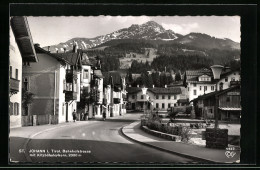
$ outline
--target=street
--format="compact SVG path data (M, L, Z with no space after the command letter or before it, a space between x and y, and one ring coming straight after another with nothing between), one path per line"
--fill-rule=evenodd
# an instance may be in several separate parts
M51 125L51 130L46 130L40 127L29 127L15 128L10 130L10 158L12 162L30 162L35 163L39 162L60 163L60 162L71 163L75 162L80 163L157 163L172 163L176 164L181 163L195 163L194 160L189 159L169 153L165 152L131 141L123 136L121 133L120 128L133 122L139 119L141 114L126 114L126 115L104 121L97 120L89 121L72 122L62 125ZM36 131L36 128L43 129L43 132L34 132L34 134L29 137L21 137L28 135L30 130L32 131ZM55 126L61 126L56 128Z

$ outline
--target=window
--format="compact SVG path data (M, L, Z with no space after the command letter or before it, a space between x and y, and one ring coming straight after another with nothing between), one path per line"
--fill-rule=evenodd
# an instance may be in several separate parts
M132 99L135 99L135 95L132 95Z
M19 115L19 103L14 103L14 113L12 114L16 115Z
M171 98L171 96L169 94L168 97L169 101Z
M232 76L231 81L235 81L235 77L233 77Z
M222 90L223 90L223 85L222 81L219 85L219 89Z
M12 66L10 66L10 78L12 78Z
M156 108L159 108L159 104L157 102L156 104Z
M24 77L23 82L23 87L27 92L29 89L29 78L28 77Z
M13 103L11 101L10 104L9 110L10 112L9 111L10 115L11 115L15 114L13 112Z
M207 86L204 86L204 91L207 91Z
M194 83L194 87L196 87L196 83Z
M162 99L165 99L165 97L166 96L162 95Z
M202 88L202 87L201 85L200 88L200 92Z
M175 94L174 97L175 101L177 98L177 96Z
M23 62L23 66L30 66L30 62Z
M178 105L175 103L174 106L175 107Z
M141 99L144 99L144 95L141 95Z
M214 91L214 86L211 86L211 90Z
M15 77L18 81L18 69L16 69L16 73Z
M89 78L89 74L87 69L84 69L83 74L83 79L88 79Z
M169 104L168 102L168 108L172 107L171 106L170 102Z
M165 108L165 104L163 102L162 104L162 108L164 109Z
M225 82L228 82L228 77L226 77L225 80Z
M77 80L74 80L74 87L72 87L74 92L77 92Z
M159 99L159 95L156 95L156 99Z
M198 95L196 93L196 90L194 90L194 95Z

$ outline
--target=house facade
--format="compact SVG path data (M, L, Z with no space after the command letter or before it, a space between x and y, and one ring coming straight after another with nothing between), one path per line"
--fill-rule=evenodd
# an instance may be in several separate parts
M31 63L28 65L23 66L23 84L26 89L30 92L34 94L34 101L28 108L24 115L30 119L30 116L33 116L33 125L50 124L48 123L54 124L64 122L72 121L72 113L74 110L77 111L77 101L80 101L80 74L81 68L78 64L80 53L76 52L69 54L53 54L45 50L37 44L35 46L36 53L39 59L39 63ZM74 65L71 59L76 58Z
M11 27L10 28L10 42L9 46L10 50L9 57L9 108L9 114L10 128L17 127L22 127L22 65L29 62L36 62L38 61L33 44L32 38L30 32L28 23L26 17L11 17L10 22Z
M137 87L129 87L127 88L128 104L128 109L133 110L142 110L146 109L151 110L155 109L159 111L167 111L167 109L171 107L178 106L178 101L181 97L182 93L182 91L180 87L179 87L157 88L157 87L147 89L147 93L144 95L141 88Z
M218 118L219 120L230 121L236 121L236 122L240 120L241 112L241 106L240 102L241 98L240 91L240 87L239 85L235 85L223 90L221 90L213 92L200 96L197 98L193 100L195 109L195 113L199 119L200 116L204 119L214 119L215 117L216 110L217 108Z
M228 88L232 86L230 85L240 84L240 72L237 70L230 70L229 68L223 69L220 75L220 79L215 80L211 70L204 68L206 69L194 70L187 70L185 74L186 74L187 93L190 101L202 95L207 94L213 92L217 90L223 90Z
M121 76L119 72L115 71L109 71L111 72L106 72L104 73L105 77L104 82L104 88L105 102L106 113L108 117L120 116L126 113L126 102L127 104L126 97L126 87L125 78L122 76Z

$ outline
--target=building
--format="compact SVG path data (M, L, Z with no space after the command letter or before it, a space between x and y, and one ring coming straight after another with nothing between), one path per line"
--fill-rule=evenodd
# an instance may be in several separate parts
M89 110L89 118L100 118L102 117L102 113L103 95L103 81L104 77L101 71L101 62L99 57L97 55L96 59L90 61L91 65L91 75L90 92L94 102L90 105Z
M81 57L82 53L74 49L74 51L67 53L51 53L45 50L38 45L40 44L36 44L35 47L36 53L40 61L36 63L29 63L23 66L23 85L26 90L34 94L34 100L32 104L25 110L24 115L25 115L24 120L27 125L31 125L31 119L33 115L33 125L50 124L54 124L64 122L72 121L72 113L74 110L77 111L77 102L80 101L80 83L81 61Z
M182 92L181 88L179 87L158 88L156 87L147 89L147 93L148 94L144 95L141 88L137 87L128 87L127 89L128 109L133 110L141 110L146 109L151 110L155 108L156 109L160 111L165 111L169 108L171 107L178 106L178 105L177 101L181 98Z
M126 113L126 103L127 105L126 96L126 85L125 78L122 76L121 76L119 72L115 71L111 71L107 72L102 73L105 75L104 84L104 92L105 108L107 108L107 109L106 113L108 117L120 116Z
M223 90L229 88L231 85L236 84L240 84L240 74L239 70L233 70L233 71L228 68L223 68L221 72L220 77L219 79L214 79L213 73L210 69L204 68L205 69L195 70L188 70L185 72L186 76L186 80L184 77L184 81L185 81L187 85L187 89L188 97L190 101L202 95L213 92L217 90Z
M204 119L213 119L215 118L216 110L217 108L218 118L219 120L238 121L240 120L241 110L240 100L241 100L240 90L240 86L239 85L235 85L231 87L224 90L221 90L213 92L200 96L197 98L193 100L194 105L195 109L195 113L198 118L201 117Z
M31 62L37 62L38 60L34 47L28 23L26 17L11 17L10 22L11 27L10 30L10 51L9 62L10 60L9 69L10 67L9 74L9 99L10 99L9 103L10 127L22 127L22 65Z

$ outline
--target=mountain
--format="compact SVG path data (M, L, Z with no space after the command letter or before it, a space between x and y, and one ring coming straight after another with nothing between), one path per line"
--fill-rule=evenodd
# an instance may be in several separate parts
M134 24L132 25L128 28L124 28L109 34L104 35L93 38L74 38L66 42L55 45L50 46L50 51L55 53L58 49L59 52L63 52L63 48L66 48L66 50L71 50L73 45L74 40L76 42L79 48L83 49L87 49L98 46L99 45L111 40L120 39L134 39L155 40L166 40L164 41L174 40L179 38L183 36L175 33L171 30L165 30L162 26L157 23L153 21L149 21L141 25ZM48 47L44 47L44 49L48 50Z
M145 41L156 46L157 47L162 44L167 44L176 46L178 44L182 46L182 49L185 46L184 50L190 49L187 47L197 48L200 50L198 51L205 50L217 49L222 50L240 50L240 43L235 42L229 39L222 39L213 37L206 34L198 33L190 33L186 35L183 35L175 33L171 30L166 30L159 24L153 21L149 21L145 23L140 25L134 24L127 28L120 29L109 34L98 36L94 38L75 38L71 39L66 42L55 45L50 46L50 51L55 53L58 49L59 52L63 52L65 47L67 51L72 49L74 41L78 46L78 48L83 49L88 49L96 47L103 47L103 49L112 44L117 45L123 42L127 42L128 41L132 43L136 41ZM48 50L48 47L42 47L47 50Z

